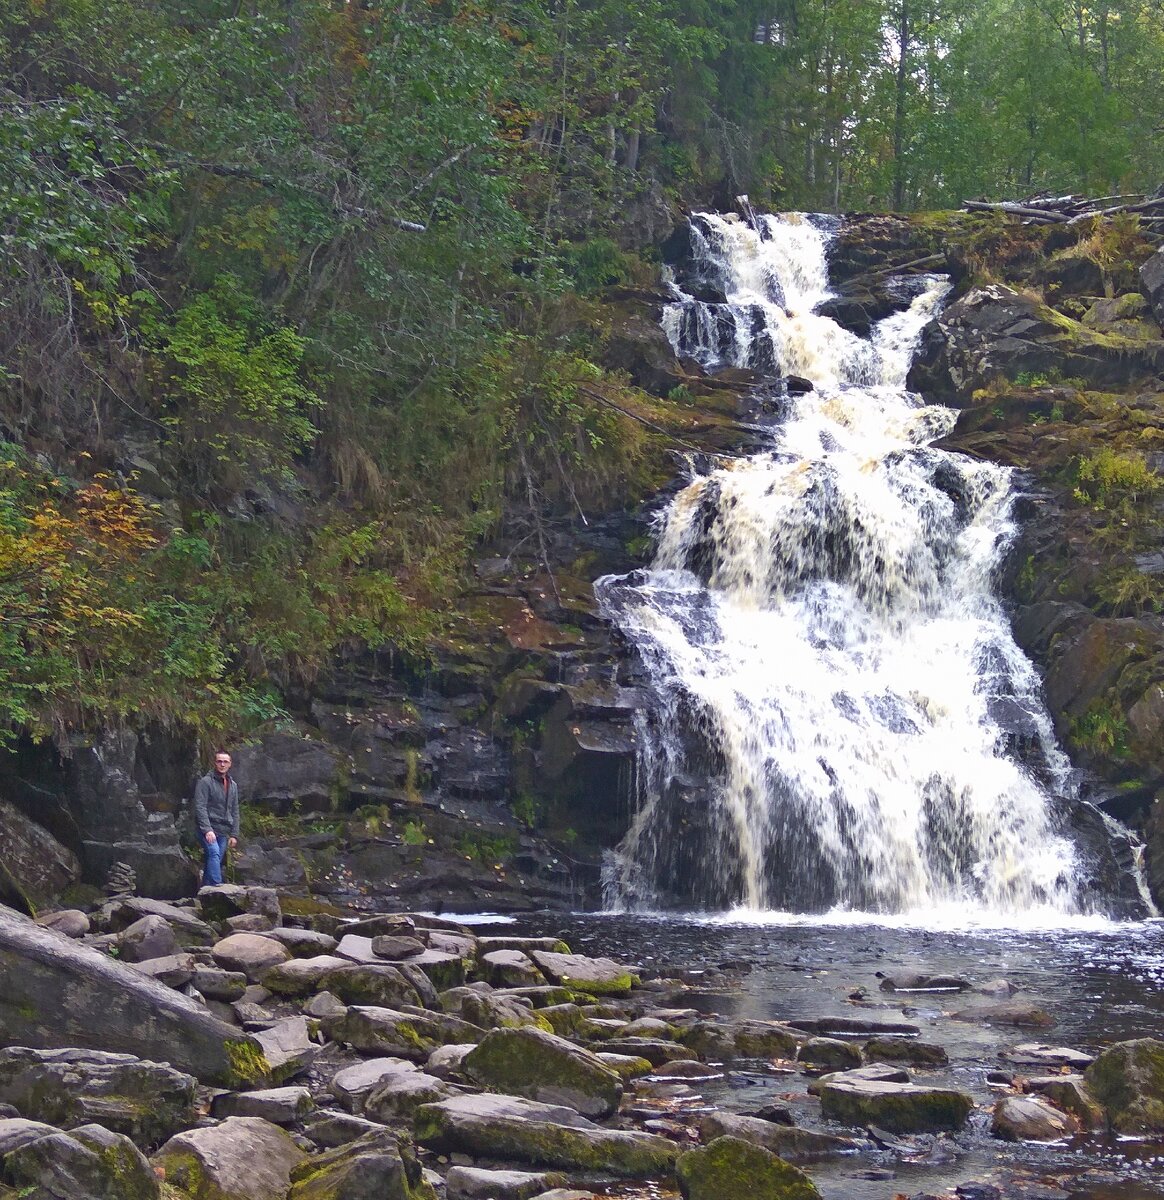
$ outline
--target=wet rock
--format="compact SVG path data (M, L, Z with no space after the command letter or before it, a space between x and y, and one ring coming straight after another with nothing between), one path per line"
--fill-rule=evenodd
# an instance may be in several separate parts
M863 1051L867 1060L895 1063L903 1063L914 1066L942 1066L948 1064L948 1054L942 1046L932 1043L923 1042L908 1038L889 1037L871 1039L864 1044Z
M721 1200L728 1196L747 1197L751 1200L818 1200L820 1193L806 1174L760 1146L732 1136L715 1138L709 1145L682 1154L676 1165L676 1174L684 1200Z
M732 1136L762 1147L788 1161L810 1161L838 1154L855 1153L862 1145L857 1140L758 1118L714 1111L702 1118L699 1127L701 1136L706 1143L720 1136Z
M129 1138L96 1124L86 1124L65 1132L52 1130L34 1138L22 1136L19 1144L6 1153L0 1148L2 1178L12 1185L17 1196L31 1196L38 1200L155 1200L159 1195L159 1183L148 1161ZM4 1127L8 1122L0 1121L0 1147L4 1140Z
M831 1082L882 1083L907 1083L911 1081L910 1075L905 1069L882 1063L874 1063L867 1066L841 1072L836 1072L823 1075L809 1084L807 1090L810 1095L819 1095L821 1087Z
M881 979L880 990L890 992L959 992L969 990L971 984L961 977L908 972L896 972Z
M23 1116L64 1128L95 1122L126 1135L141 1146L150 1146L197 1121L195 1078L169 1066L137 1059L131 1055L79 1049L37 1050L21 1047L0 1048L0 1102L14 1105Z
M677 1061L694 1059L696 1053L688 1047L673 1042L656 1039L638 1038L612 1038L601 1042L592 1043L591 1048L598 1052L617 1053L647 1059L655 1068Z
M1075 1117L1058 1109L1047 1100L1034 1096L1011 1096L1000 1099L995 1105L992 1116L991 1132L994 1136L1011 1141L1052 1141L1059 1140L1079 1131L1080 1123Z
M257 1117L278 1125L291 1125L302 1119L313 1107L310 1091L305 1087L295 1086L256 1090L244 1093L230 1092L215 1096L211 1114L218 1119L229 1117Z
M588 1117L602 1119L617 1111L623 1092L622 1079L592 1053L557 1036L537 1029L527 1027L519 1029L500 1029L492 1031L462 1060L462 1069L467 1077L481 1086L551 1104L566 1105Z
M482 956L499 951L519 951L527 956L534 950L563 954L570 954L569 946L558 937L492 936L479 938L479 951Z
M554 1172L541 1172L535 1173L512 1171L484 1170L477 1168L454 1166L446 1175L446 1200L529 1200L565 1183L564 1177Z
M215 963L225 970L241 972L252 982L259 982L269 969L292 958L290 951L278 941L260 934L243 932L231 934L218 942L211 948Z
M658 1136L600 1128L569 1107L547 1105L521 1098L483 1095L458 1097L418 1109L415 1125L417 1141L441 1153L460 1151L477 1156L570 1169L607 1171L626 1178L651 1178L669 1173L678 1154L674 1144Z
M837 1039L817 1037L809 1039L798 1048L796 1060L811 1067L827 1070L842 1070L861 1066L862 1056L857 1046Z
M960 1129L974 1106L970 1096L950 1089L932 1088L913 1084L850 1079L822 1082L819 1091L823 1116L851 1126L877 1125L895 1133L905 1133Z
M642 1057L604 1052L596 1052L596 1057L606 1066L617 1074L625 1083L650 1074L655 1070L650 1062ZM709 1068L716 1077L723 1074Z
M795 1019L788 1021L787 1025L794 1029L822 1036L836 1036L863 1037L903 1035L908 1036L917 1036L921 1029L916 1025L906 1022L896 1022L878 1021L860 1018L836 1017L822 1017L811 1019Z
M435 1200L435 1192L423 1176L423 1172L410 1143L385 1130L377 1130L301 1163L292 1170L293 1183L285 1200Z
M1049 1067L1054 1066L1069 1066L1077 1070L1083 1070L1095 1061L1095 1056L1072 1048L1051 1046L1040 1043L1023 1043L1003 1052L1003 1058L1016 1065Z
M285 1200L291 1183L291 1172L308 1157L288 1134L278 1126L256 1117L229 1117L217 1125L187 1131L173 1136L151 1160L164 1169L167 1181L194 1197L218 1200Z
M1118 1133L1132 1135L1164 1133L1164 1040L1145 1038L1115 1044L1102 1052L1083 1074L1088 1090L1106 1112L1111 1127Z
M100 953L37 927L32 921L0 907L0 974L6 981L0 992L0 1025L7 1043L42 1048L89 1048L130 1053L173 1065L208 1083L231 1084L237 1079L237 1065L257 1049L235 1028L211 1016L198 1004ZM66 1006L59 1002L64 994L70 999Z
M1105 1113L1088 1091L1083 1075L1067 1074L1026 1078L1023 1084L1025 1091L1045 1096L1058 1108L1075 1116L1084 1128L1097 1129L1105 1124Z
M1056 1022L1045 1010L1030 1002L1013 1001L959 1010L953 1014L955 1019L980 1022L986 1024L1015 1026L1038 1029L1051 1028Z

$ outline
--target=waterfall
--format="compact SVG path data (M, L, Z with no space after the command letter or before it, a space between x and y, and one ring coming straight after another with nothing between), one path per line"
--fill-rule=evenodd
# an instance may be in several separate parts
M990 580L1013 532L1010 471L939 450L931 444L954 426L955 414L906 391L905 379L917 339L949 288L939 275L901 281L904 307L862 340L814 310L829 296L824 222L795 214L757 218L756 223L701 213L690 224L698 289L684 276L662 321L676 350L709 366L748 365L775 378L795 373L815 386L793 399L767 450L692 477L658 518L657 553L651 569L598 581L602 608L637 648L655 700L638 715L639 794L633 822L607 874L610 905L897 912L956 906L1001 913L1043 908L1067 914L1082 907L1079 852L1063 826L1070 765L1056 744L1035 671L1015 643Z

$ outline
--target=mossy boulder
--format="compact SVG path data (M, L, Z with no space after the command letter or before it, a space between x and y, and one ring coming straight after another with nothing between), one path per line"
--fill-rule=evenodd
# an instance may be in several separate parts
M702 1137L707 1143L722 1136L731 1136L762 1147L788 1161L811 1161L839 1154L850 1154L859 1149L860 1143L854 1139L755 1117L714 1111L703 1118L698 1126Z
M485 1031L451 1017L414 1011L406 1012L375 1006L352 1006L341 1016L324 1020L325 1030L333 1040L347 1043L362 1053L395 1056L415 1061L425 1061L434 1049L447 1042L462 1043L480 1041Z
M909 1133L960 1129L974 1106L969 1095L950 1089L925 1087L915 1084L854 1079L829 1081L823 1082L819 1090L823 1116L845 1125L859 1127L874 1125L896 1133Z
M1118 1043L1104 1051L1087 1069L1084 1076L1088 1090L1106 1112L1109 1124L1118 1133L1130 1135L1164 1134L1164 1041L1146 1038Z
M600 1171L626 1178L656 1178L672 1171L678 1152L674 1144L656 1135L601 1128L571 1108L507 1096L468 1095L419 1108L415 1120L416 1141L441 1153L463 1152L477 1157L586 1171Z
M630 969L607 958L593 958L581 955L563 954L534 949L530 956L547 979L556 984L595 996L628 994L641 981Z
M327 972L318 981L319 988L328 990L346 1004L367 1005L396 1008L404 1004L417 1005L420 999L416 989L397 967L390 965L370 965L353 963Z
M732 1023L702 1020L694 1023L681 1034L682 1043L703 1058L725 1060L740 1057L771 1058L794 1058L804 1035L776 1022L742 1021Z
M591 1052L551 1033L528 1027L493 1030L463 1060L462 1071L473 1082L496 1091L553 1104L564 1104L591 1118L605 1118L617 1111L623 1092L622 1078Z
M166 1178L193 1200L285 1200L291 1183L291 1174L307 1157L288 1133L276 1125L256 1117L231 1117L214 1126L186 1131L170 1139L153 1158L154 1164L164 1169Z
M683 1154L676 1164L676 1174L684 1200L723 1200L727 1197L745 1197L749 1200L819 1200L820 1192L804 1172L767 1150L737 1137L723 1135L706 1146Z
M20 1137L21 1143L3 1156L2 1181L15 1187L15 1196L83 1198L87 1200L157 1200L160 1190L158 1181L147 1159L128 1137L89 1123L68 1132L49 1130L38 1136ZM0 1127L14 1123L0 1121Z
M881 1037L871 1039L864 1044L863 1052L867 1061L874 1062L904 1063L915 1066L945 1066L948 1062L948 1055L945 1049L939 1045L902 1037Z
M286 1200L384 1200L435 1200L436 1193L423 1177L422 1170L410 1143L385 1130L373 1132L300 1163L291 1172L292 1185Z
M807 1067L823 1070L843 1070L854 1067L859 1067L862 1063L862 1055L858 1046L840 1039L819 1037L809 1039L800 1046L796 1056L797 1060Z

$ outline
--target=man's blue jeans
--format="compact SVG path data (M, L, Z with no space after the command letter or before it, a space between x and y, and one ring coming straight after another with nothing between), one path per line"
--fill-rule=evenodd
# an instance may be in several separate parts
M203 840L204 865L203 867L202 886L214 886L223 884L222 870L225 864L228 846L226 838L216 835L216 839L212 844Z

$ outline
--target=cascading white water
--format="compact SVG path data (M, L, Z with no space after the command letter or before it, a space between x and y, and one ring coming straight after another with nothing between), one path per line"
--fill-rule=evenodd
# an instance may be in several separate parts
M1075 847L1062 832L1053 797L1066 789L1068 763L1056 747L1034 670L1019 650L991 587L991 574L1012 531L1009 472L931 448L956 418L904 389L916 338L948 289L942 277L928 277L908 308L880 322L864 341L813 310L828 296L824 232L803 216L761 217L757 225L704 213L691 226L699 267L727 300L709 304L678 291L663 324L675 347L709 366L737 364L808 377L815 389L795 399L768 452L728 463L691 481L660 518L658 553L650 571L600 581L604 609L638 647L658 706L640 717L640 804L609 879L612 905L673 901L699 907L807 910L837 906L887 913L963 904L1003 912L1042 906L1068 913L1080 905Z

